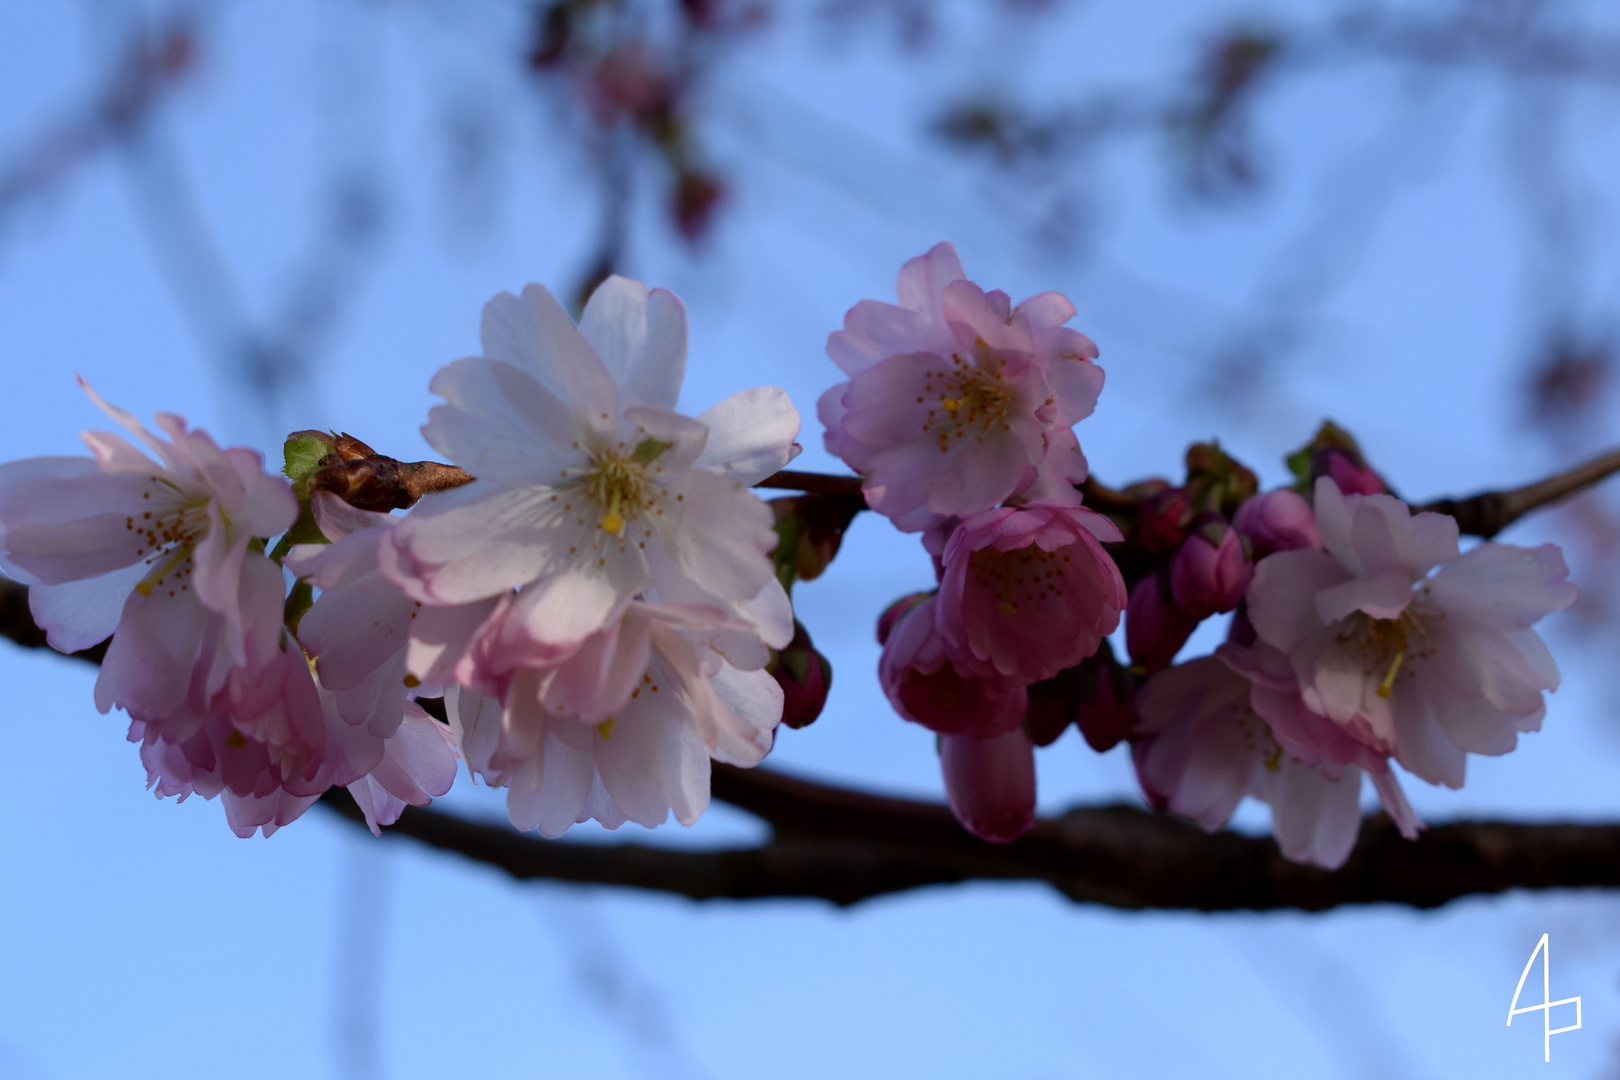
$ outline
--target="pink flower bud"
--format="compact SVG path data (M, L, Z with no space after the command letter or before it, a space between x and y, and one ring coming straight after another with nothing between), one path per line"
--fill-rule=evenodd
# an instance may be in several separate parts
M959 822L978 838L995 843L1011 842L1028 830L1035 822L1036 784L1033 744L1021 730L1015 730L986 739L967 735L945 735L941 740L940 753L949 806Z
M1170 569L1171 590L1175 604L1197 619L1233 609L1242 598L1252 576L1253 566L1241 534L1218 515L1206 515L1177 550Z
M934 596L932 592L918 592L906 596L892 603L879 617L877 629L877 640L880 645L885 645L896 623L915 608Z
M1038 748L1054 743L1072 723L1077 723L1088 744L1098 752L1106 752L1128 735L1135 720L1129 704L1134 682L1128 673L1115 659L1110 644L1105 640L1096 654L1051 678L1028 686L1029 703L1023 729Z
M784 692L782 723L793 729L805 728L818 717L825 704L832 677L830 664L815 648L805 628L795 619L793 640L778 654L771 673Z
M1186 536L1195 516L1193 497L1190 489L1182 487L1163 490L1143 500L1138 507L1138 537L1143 547L1151 551L1169 550Z
M1081 697L1077 724L1087 743L1098 753L1106 752L1130 735L1136 719L1131 704L1133 689L1131 676L1114 658L1106 643L1103 651L1086 663L1091 666L1092 679L1086 684Z
M1359 462L1343 451L1333 448L1322 450L1314 472L1316 476L1328 475L1345 495L1361 494L1366 495L1386 493L1387 488L1377 473L1364 463Z
M1290 489L1281 489L1248 499L1238 508L1233 521L1234 527L1250 541L1256 560L1277 551L1321 548L1321 542L1313 511L1303 496Z
M953 658L945 639L936 631L934 621L935 597L927 596L889 623L879 664L880 684L899 715L942 734L996 735L1018 728L1026 711L1028 699L1024 685L998 674L987 665L975 666L971 658Z
M1168 665L1190 636L1199 620L1180 609L1170 600L1168 584L1159 573L1141 579L1131 591L1126 618L1126 637L1128 650L1134 664L1152 670Z

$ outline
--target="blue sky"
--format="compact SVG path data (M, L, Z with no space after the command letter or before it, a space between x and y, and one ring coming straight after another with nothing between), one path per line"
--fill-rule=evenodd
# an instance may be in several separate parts
M88 668L6 648L0 734L11 749L0 831L0 1075L30 1080L204 1074L226 1077L1316 1077L1587 1076L1611 1068L1620 1020L1620 904L1600 894L1474 899L1428 914L1381 908L1311 916L1131 914L1075 906L1036 885L973 885L886 898L846 912L802 902L700 904L623 892L525 884L403 842L377 843L316 810L270 840L237 841L216 804L153 800L120 718L95 712ZM1216 22L1207 4L1068 3L1041 21L968 0L947 4L931 48L907 54L880 19L837 42L798 4L723 65L707 89L705 140L734 190L716 235L694 256L668 234L654 197L641 200L625 270L685 297L693 334L683 406L694 412L748 385L785 385L806 416L804 468L838 469L821 449L813 401L838 376L821 345L858 298L890 298L898 265L942 238L956 242L972 277L1019 297L1054 288L1073 297L1109 377L1098 413L1079 430L1095 473L1112 483L1175 471L1187 442L1214 436L1276 484L1283 456L1329 414L1358 434L1374 462L1415 500L1530 480L1562 463L1520 425L1522 368L1540 326L1523 269L1534 250L1502 167L1508 94L1487 74L1432 78L1371 63L1300 74L1254 120L1271 186L1266 198L1217 212L1176 195L1155 138L1127 140L1055 179L968 167L922 134L942 94L975 86L1059 102L1099 86L1158 87ZM479 306L499 289L573 286L598 213L567 121L508 64L527 28L519 4L299 2L209 6L201 70L157 120L253 317L272 315L319 210L322 171L375 163L386 224L375 257L298 398L272 417L227 380L165 274L128 156L102 153L0 224L0 355L13 408L0 433L0 459L79 451L77 431L100 423L72 374L138 415L173 409L229 440L263 447L290 428L339 426L404 459L428 454L419 436L433 370L476 349ZM914 541L863 517L827 576L796 591L800 615L837 671L828 713L810 730L783 733L768 764L880 790L939 797L931 735L892 716L875 684L874 618L888 597L929 584L928 560ZM1605 819L1620 816L1612 662L1552 626L1565 677L1541 733L1505 759L1475 759L1461 793L1407 785L1424 816ZM0 7L0 164L87 98L118 4ZM1577 189L1583 242L1565 298L1588 326L1609 325L1617 273L1604 182L1616 174L1611 90L1562 98L1563 166ZM1137 797L1125 753L1092 754L1073 733L1039 756L1042 809ZM1552 933L1554 995L1584 994L1585 1030L1556 1038L1547 1067L1534 1016L1502 1029L1511 988L1541 933ZM1294 318L1296 346L1263 375L1212 393L1216 355L1264 337L1280 308ZM694 829L620 830L624 839L699 846L756 834L747 816L718 805ZM491 170L457 188L446 166L445 125L459 117L489 137ZM1066 252L1030 239L1050 206L1065 199L1087 226ZM447 802L464 813L501 815L500 797L461 780ZM1250 19L1320 18L1332 4L1246 5ZM1504 538L1522 544L1558 537L1554 522L1533 520ZM1328 272L1290 251L1327 244Z

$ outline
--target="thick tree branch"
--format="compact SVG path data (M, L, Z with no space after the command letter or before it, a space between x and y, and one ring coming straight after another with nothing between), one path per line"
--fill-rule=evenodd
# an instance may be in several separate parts
M845 905L908 889L973 880L1042 881L1074 900L1128 909L1320 911L1347 904L1392 903L1430 909L1463 896L1500 893L1511 888L1620 887L1620 825L1461 823L1433 827L1409 843L1382 814L1367 821L1348 864L1334 873L1286 861L1272 840L1226 832L1206 834L1189 823L1127 806L1078 807L1057 818L1041 820L1027 835L1008 845L982 844L961 829L941 804L878 796L796 778L769 770L713 766L712 795L766 821L772 838L761 846L704 851L548 841L429 808L408 810L388 831L490 865L518 879L545 879L635 887L701 899L814 898ZM1519 517L1620 470L1620 450L1555 477L1520 489L1430 505L1458 515L1463 531L1488 537ZM0 635L28 648L47 648L45 636L30 617L25 586L0 579ZM859 491L859 478L782 471L760 485L843 497ZM351 799L334 789L322 802L350 820L362 820ZM99 663L102 646L74 656ZM1099 502L1121 494L1096 487Z

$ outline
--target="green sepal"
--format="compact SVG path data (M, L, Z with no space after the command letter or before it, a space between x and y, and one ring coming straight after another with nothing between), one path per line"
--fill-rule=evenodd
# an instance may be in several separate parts
M313 589L307 581L300 579L295 581L284 604L284 623L295 636L302 617L310 608L314 601Z

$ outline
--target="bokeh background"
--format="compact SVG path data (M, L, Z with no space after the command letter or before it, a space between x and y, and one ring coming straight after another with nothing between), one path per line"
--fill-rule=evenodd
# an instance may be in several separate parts
M274 456L287 430L336 426L406 460L430 454L419 435L433 370L476 349L480 305L531 280L574 298L610 268L679 292L691 315L688 411L762 382L786 386L805 415L803 468L844 471L822 451L813 402L839 375L821 348L856 299L890 299L900 262L950 238L977 281L1020 297L1053 288L1073 297L1109 377L1099 410L1079 431L1096 475L1111 484L1178 471L1186 444L1214 436L1275 486L1283 458L1328 415L1357 434L1373 464L1413 501L1532 481L1616 440L1612 387L1620 291L1620 11L1580 0L1408 0L1400 3L1077 0L245 0L34 4L0 3L0 459L78 451L77 431L102 424L72 374L141 416L163 409ZM96 713L84 665L1 647L0 1078L885 1077L1602 1077L1620 1073L1620 898L1591 892L1475 898L1429 913L1382 907L1310 915L1131 914L1074 905L1039 885L977 884L883 898L844 912L811 902L697 903L636 893L510 882L494 871L400 841L375 841L318 807L269 841L234 839L217 804L153 800L121 718ZM1505 759L1475 759L1460 793L1407 784L1425 818L1620 819L1615 499L1602 492L1514 527L1505 540L1567 545L1582 605L1546 625L1566 678L1540 732ZM891 715L876 684L874 618L888 599L932 581L916 542L863 515L828 574L795 590L800 615L837 671L827 713L806 731L783 731L767 765L875 790L939 798L932 735ZM1097 756L1072 732L1039 756L1042 808L1138 798L1125 749ZM1541 933L1551 933L1554 996L1583 995L1585 1025L1542 1057L1537 1016L1502 1026L1515 981ZM719 845L759 834L753 819L719 804L691 830L577 827L566 842ZM501 797L461 778L447 805L500 820ZM1235 825L1265 831L1265 811L1247 806Z

